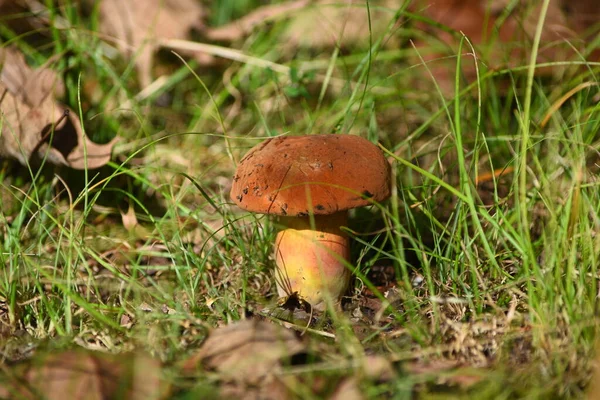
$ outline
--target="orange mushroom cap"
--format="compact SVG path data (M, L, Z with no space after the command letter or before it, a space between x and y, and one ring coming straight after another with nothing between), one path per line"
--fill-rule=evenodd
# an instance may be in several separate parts
M325 215L370 204L374 201L382 201L390 196L390 167L381 149L358 135L325 135L291 136L269 139L252 148L240 162L234 177L230 196L239 207L253 212L286 216Z

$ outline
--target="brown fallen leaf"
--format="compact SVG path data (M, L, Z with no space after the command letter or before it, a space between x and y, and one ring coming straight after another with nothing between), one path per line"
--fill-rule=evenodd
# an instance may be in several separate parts
M433 24L422 22L416 24L417 29L428 34L415 41L416 47L440 86L446 93L452 93L454 82L454 68L456 64L456 53L460 39L459 32L465 35L474 46L480 63L494 69L527 65L534 35L539 20L541 3L528 1L518 2L505 17L506 7L510 2L502 0L415 0L411 5L411 11L423 15L455 32L451 33ZM575 9L577 13L568 14L564 11L566 0L552 0L549 5L541 37L541 43L537 58L537 62L563 61L579 57L571 46L579 47L584 42L576 31L581 31L580 25L588 27L579 15L588 6L577 0L572 1L580 5ZM465 42L462 49L463 57L461 68L464 77L471 82L477 76L470 46ZM557 68L538 69L535 73L549 75L561 70Z
M597 0L562 0L561 5L564 10L574 29L578 32L586 36L589 35L590 39L594 38L590 29L600 21L600 7Z
M462 32L475 44L480 44L496 40L495 33L499 42L510 42L519 43L528 50L533 39L540 15L541 2L523 1L518 3L511 9L506 8L511 2L502 0L416 0L411 5L411 10L423 15L457 32ZM541 39L543 43L574 37L574 31L571 27L572 23L563 10L565 0L551 0L545 18ZM426 23L417 25L422 29L436 35L434 39L440 39L448 44L456 43L456 36L440 30L436 27ZM505 19L501 19L505 12L509 12ZM521 47L518 51L526 51Z
M100 31L115 42L120 51L127 57L133 56L142 87L146 87L152 82L152 58L159 46L159 39L186 39L192 29L203 30L206 13L201 2L194 0L166 0L158 1L136 0L102 0L100 4ZM200 63L207 63L211 59L208 55L201 53L194 54Z
M363 369L365 376L372 380L376 382L385 382L390 381L396 378L397 376L396 372L390 360L380 355L369 355L365 357L363 365Z
M230 23L214 28L206 28L205 35L209 40L224 41L235 41L240 40L247 36L256 28L264 24L286 16L290 16L291 12L296 11L305 7L309 4L309 0L299 0L278 4L266 5L258 8L246 15Z
M225 383L220 386L219 397L225 399L248 400L290 400L297 399L297 396L293 396L288 388L289 384L287 378L285 383L277 380L270 380L258 386L243 385L232 383Z
M22 54L12 48L2 48L0 53L0 157L12 157L27 166L33 157L38 157L57 165L65 165L75 169L96 168L101 167L109 161L116 138L109 143L100 145L90 141L84 133L79 118L66 107L59 103L55 98L64 95L64 87L62 82L54 72L47 68L30 69Z
M366 399L359 387L358 380L354 377L350 377L343 380L337 387L333 393L329 398L329 400L361 400Z
M434 377L436 384L458 386L464 389L468 388L478 383L483 380L484 374L475 368L463 367L461 363L455 361L442 359L430 361L426 363L422 362L406 363L403 367L408 373L416 375L426 375Z
M374 42L387 33L388 25L393 17L396 9L400 8L403 2L396 0L385 0L369 1L369 11L364 0L321 0L295 13L285 30L283 36L283 42L289 45L317 49L331 48L337 46L344 48L355 46L368 46L370 34ZM395 40L386 40L386 46L395 46Z
M209 40L230 41L241 40L253 31L266 23L284 18L288 20L281 37L281 42L287 51L300 47L316 49L332 48L336 46L347 47L358 45L369 45L369 13L363 0L322 0L316 1L298 0L272 5L268 5L258 8L242 18L220 27L205 30L205 35ZM385 33L388 23L394 15L395 8L399 8L402 3L398 0L377 0L370 2L371 32L375 40Z
M260 320L244 320L212 331L198 352L184 362L183 370L191 374L199 366L217 371L222 381L233 381L250 385L265 384L270 376L281 370L284 360L305 350L305 344L298 339L295 333L278 325Z
M18 35L30 32L40 26L39 25L34 17L28 13L28 8L25 0L0 0L0 14L1 22L6 28L10 29Z
M132 399L166 399L169 393L169 386L161 377L160 363L149 356L138 354L116 355L80 350L70 350L64 352L41 355L23 364L18 364L12 368L5 367L0 382L0 397L5 398L60 400L65 399L84 400L123 398Z

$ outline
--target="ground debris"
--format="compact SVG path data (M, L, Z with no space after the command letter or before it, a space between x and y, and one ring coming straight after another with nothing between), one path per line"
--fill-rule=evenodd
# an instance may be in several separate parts
M28 66L23 55L19 51L12 48L2 48L0 52L0 64L1 68L0 79L0 156L14 158L24 165L28 165L33 156L57 165L65 165L76 169L97 168L107 163L110 159L112 148L116 139L107 144L99 145L90 141L84 133L78 117L66 107L55 100L64 94L64 86L59 77L50 69L43 67L34 70Z
M199 350L189 358L183 362L183 371L188 375L192 375L198 368L215 371L222 384L222 395L228 397L234 396L246 399L262 398L269 399L290 398L277 375L282 371L282 367L290 362L291 358L306 350L305 343L299 339L295 333L278 325L257 319L241 321L213 330Z
M329 399L332 400L361 400L365 398L361 392L358 383L357 379L353 377L349 377L341 382L338 386L335 391Z
M208 28L204 34L211 40L222 41L229 41L231 42L243 39L248 35L256 28L268 22L285 16L289 16L292 11L296 11L307 6L309 2L308 0L300 0L298 1L293 1L280 4L267 5L260 7L248 14L228 24L214 28Z
M133 0L103 0L100 4L100 30L110 39L116 43L120 51L127 57L134 57L142 87L147 87L152 79L152 58L159 46L159 39L187 39L192 29L203 30L206 13L201 3L193 0L171 0L159 1ZM210 57L204 54L197 54L200 63L207 63Z
M226 25L206 31L206 36L212 40L231 41L240 40L250 35L252 31L268 22L286 18L288 22L281 37L281 41L287 52L300 47L315 49L332 48L336 46L347 48L354 46L368 45L370 35L377 39L384 33L388 23L394 15L394 7L400 7L400 2L393 0L380 0L373 2L369 11L364 2L355 0L346 0L335 2L327 0L322 0L311 2L302 0L264 6L243 17ZM379 22L370 26L368 16ZM395 40L389 40L385 43L389 46Z
M434 23L422 21L416 24L417 30L428 33L413 41L419 58L428 64L428 70L444 92L451 93L453 89L458 45L465 37L468 41L463 42L461 72L468 82L472 82L487 69L498 70L526 65L541 10L541 2L524 1L511 3L503 0L486 1L478 0L419 0L411 3L411 10L431 19ZM591 6L587 0L577 1L550 1L541 35L541 45L538 54L538 63L563 61L581 57L576 48L585 46L585 41L596 36L590 34L591 20L597 21L600 14L600 8ZM537 68L536 75L546 75L559 74L565 69L554 66L550 66L545 68ZM444 43L445 49L437 46L440 42ZM598 51L593 57L598 58ZM587 13L587 18L581 17ZM446 53L450 48L451 54Z
M257 384L267 377L280 370L283 361L305 350L305 344L299 340L294 332L275 324L259 320L244 320L239 322L219 328L211 332L202 347L184 363L184 370L192 372L199 366L217 371L223 381L236 381L251 384Z
M403 365L403 369L411 374L420 375L428 375L436 378L434 384L441 385L459 386L464 389L468 388L483 380L484 374L476 369L452 360L442 359L425 362L420 361L411 363L407 363Z
M38 399L41 393L46 400L62 399L100 399L117 398L140 399L166 399L170 389L161 376L161 368L159 362L144 354L124 355L117 355L81 350L69 350L62 352L36 355L33 359L17 364L13 368L4 367L4 373L0 381L0 396L4 398Z

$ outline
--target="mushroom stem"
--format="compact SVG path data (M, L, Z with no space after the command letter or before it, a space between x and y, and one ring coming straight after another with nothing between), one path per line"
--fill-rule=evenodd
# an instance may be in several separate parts
M289 296L295 292L317 309L324 309L326 296L330 297L334 302L339 302L341 296L347 288L351 274L345 263L349 260L349 238L339 227L347 225L347 212L343 211L328 215L319 215L299 217L280 217L279 222L283 227L276 236L275 251L278 278L277 283L279 297Z

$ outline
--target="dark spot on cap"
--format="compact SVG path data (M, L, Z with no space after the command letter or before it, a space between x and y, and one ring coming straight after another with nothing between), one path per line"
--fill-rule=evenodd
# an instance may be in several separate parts
M256 151L260 151L269 144L272 140L273 139L268 139L266 140L261 144L259 149ZM253 154L252 152L251 154Z
M256 164L255 163L255 167L264 167L264 164L260 163Z
M308 212L298 212L297 215L299 217L303 217L308 216Z
M236 197L239 202L241 202L243 198L243 195L239 195L237 196Z
M319 204L315 206L315 209L321 211L325 210L325 207L323 205Z
M247 187L245 187L242 192L243 192L244 196L246 194L248 194L249 188Z
M333 170L333 164L332 162L328 162L327 165L330 170Z
M374 194L373 194L367 190L366 190L362 192L362 195L365 197L370 198L374 197Z
M251 159L253 156L254 158L254 153L252 152L248 154L240 161L240 164L244 163Z
M235 175L233 179L234 181L235 182L236 182L241 178L237 175Z

